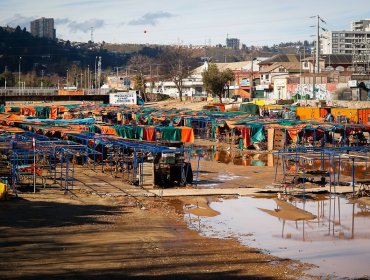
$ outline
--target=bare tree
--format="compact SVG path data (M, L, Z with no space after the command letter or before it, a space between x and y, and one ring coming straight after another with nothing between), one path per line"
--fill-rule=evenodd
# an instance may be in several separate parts
M183 83L185 78L189 76L190 70L197 66L197 57L195 51L189 48L180 46L174 47L168 47L164 52L161 58L161 64L163 65L162 69L164 69L167 78L174 82L179 94L180 101L182 101L183 95Z
M147 101L146 89L145 84L148 79L146 77L150 76L151 78L152 76L151 69L151 65L155 64L153 59L149 57L141 55L134 55L130 60L128 64L128 69L129 73L135 72L134 82L135 84L134 89L136 90L140 90L142 97L145 102Z

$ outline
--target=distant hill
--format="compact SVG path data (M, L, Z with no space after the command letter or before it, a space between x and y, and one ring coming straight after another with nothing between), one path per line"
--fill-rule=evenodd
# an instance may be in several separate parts
M101 56L105 67L113 67L126 64L131 54L109 52L107 49L99 47L93 44L77 44L66 41L55 41L44 38L36 38L24 29L18 27L14 29L7 27L0 27L0 74L6 68L12 72L18 72L20 58L21 56L21 69L22 73L34 71L38 72L42 70L46 73L53 74L64 75L67 69L73 64L81 68L87 68L88 64L92 70L94 68L96 57Z
M22 30L19 26L16 28L4 27L0 27L0 73L3 73L5 69L13 73L18 72L20 64L22 74L33 72L37 76L42 74L46 76L56 75L57 76L66 76L66 70L73 67L86 70L89 65L90 71L94 71L97 57L102 56L102 70L114 71L114 67L125 67L129 62L131 57L138 55L147 57L154 59L164 54L169 46L136 44L109 44L104 42L97 44L92 42L84 43L65 41L60 40L56 41L44 38L38 38L34 37L24 29ZM301 47L308 48L312 45L306 42L296 42L282 43L271 47L265 46L261 47L245 46L240 50L228 49L221 45L215 46L193 46L194 52L200 63L206 59L216 62L234 62L246 60L256 56L268 57L278 53L296 53Z

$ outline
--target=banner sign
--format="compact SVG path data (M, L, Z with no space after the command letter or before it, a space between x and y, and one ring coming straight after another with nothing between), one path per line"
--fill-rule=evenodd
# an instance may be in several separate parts
M113 105L128 105L137 104L137 96L136 92L121 92L119 93L115 93L109 94L109 103Z

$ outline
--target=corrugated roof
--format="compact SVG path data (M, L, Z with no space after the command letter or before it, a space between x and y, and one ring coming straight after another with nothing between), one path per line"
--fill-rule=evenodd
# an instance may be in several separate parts
M325 64L334 64L351 65L352 63L352 54L326 54L324 55L320 55L320 60L325 60ZM304 61L311 61L315 60L315 57L314 56L310 56L303 59L301 60Z
M260 61L260 65L265 64L272 64L278 62L298 62L299 64L300 59L300 55L294 54L279 54L272 57L261 62Z
M250 70L251 66L251 61L242 61L240 62L222 63L215 63L219 70L222 71L223 71L228 68L233 71L237 70L241 71L243 67L249 70ZM192 75L194 75L201 74L204 70L204 65L198 67L192 71ZM254 66L253 68L255 68Z
M261 72L262 73L268 73L279 67L283 67L289 71L287 72L300 72L300 65L299 61L297 62L276 62L269 66L264 68Z
M329 61L331 64L347 64L351 65L352 63L352 54L331 54L329 55L322 55L325 57L325 61L328 65ZM330 61L329 60L330 58Z

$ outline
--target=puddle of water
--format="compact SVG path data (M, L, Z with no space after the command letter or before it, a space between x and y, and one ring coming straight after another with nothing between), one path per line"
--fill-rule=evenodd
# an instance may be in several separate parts
M197 229L203 236L221 238L237 238L242 244L268 251L272 254L284 258L295 259L314 264L319 267L308 272L321 275L333 274L337 277L368 277L370 273L369 261L370 257L370 208L356 204L351 204L343 197L334 196L318 200L291 202L292 209L294 213L294 207L298 208L297 212L310 212L312 220L294 221L285 216L285 220L260 209L268 209L277 213L282 209L274 199L244 197L237 199L223 200L211 203L210 207L221 214L214 217L200 217L192 215L186 215L186 220L190 228Z
M210 149L202 149L201 154L201 160L210 161L215 161L226 164L230 164L242 166L276 166L276 157L271 153L254 153L239 151L235 151L227 149L220 149L212 148ZM370 174L370 163L362 162L356 162L354 167L356 179L366 179ZM341 176L352 176L352 162L342 160L340 168L340 172ZM311 161L307 161L301 168L308 170L321 170L321 160L315 159ZM323 170L333 169L328 160L324 160ZM295 163L292 161L287 163L286 170L295 170ZM198 157L194 154L193 154L193 160ZM281 158L278 164L281 165Z

